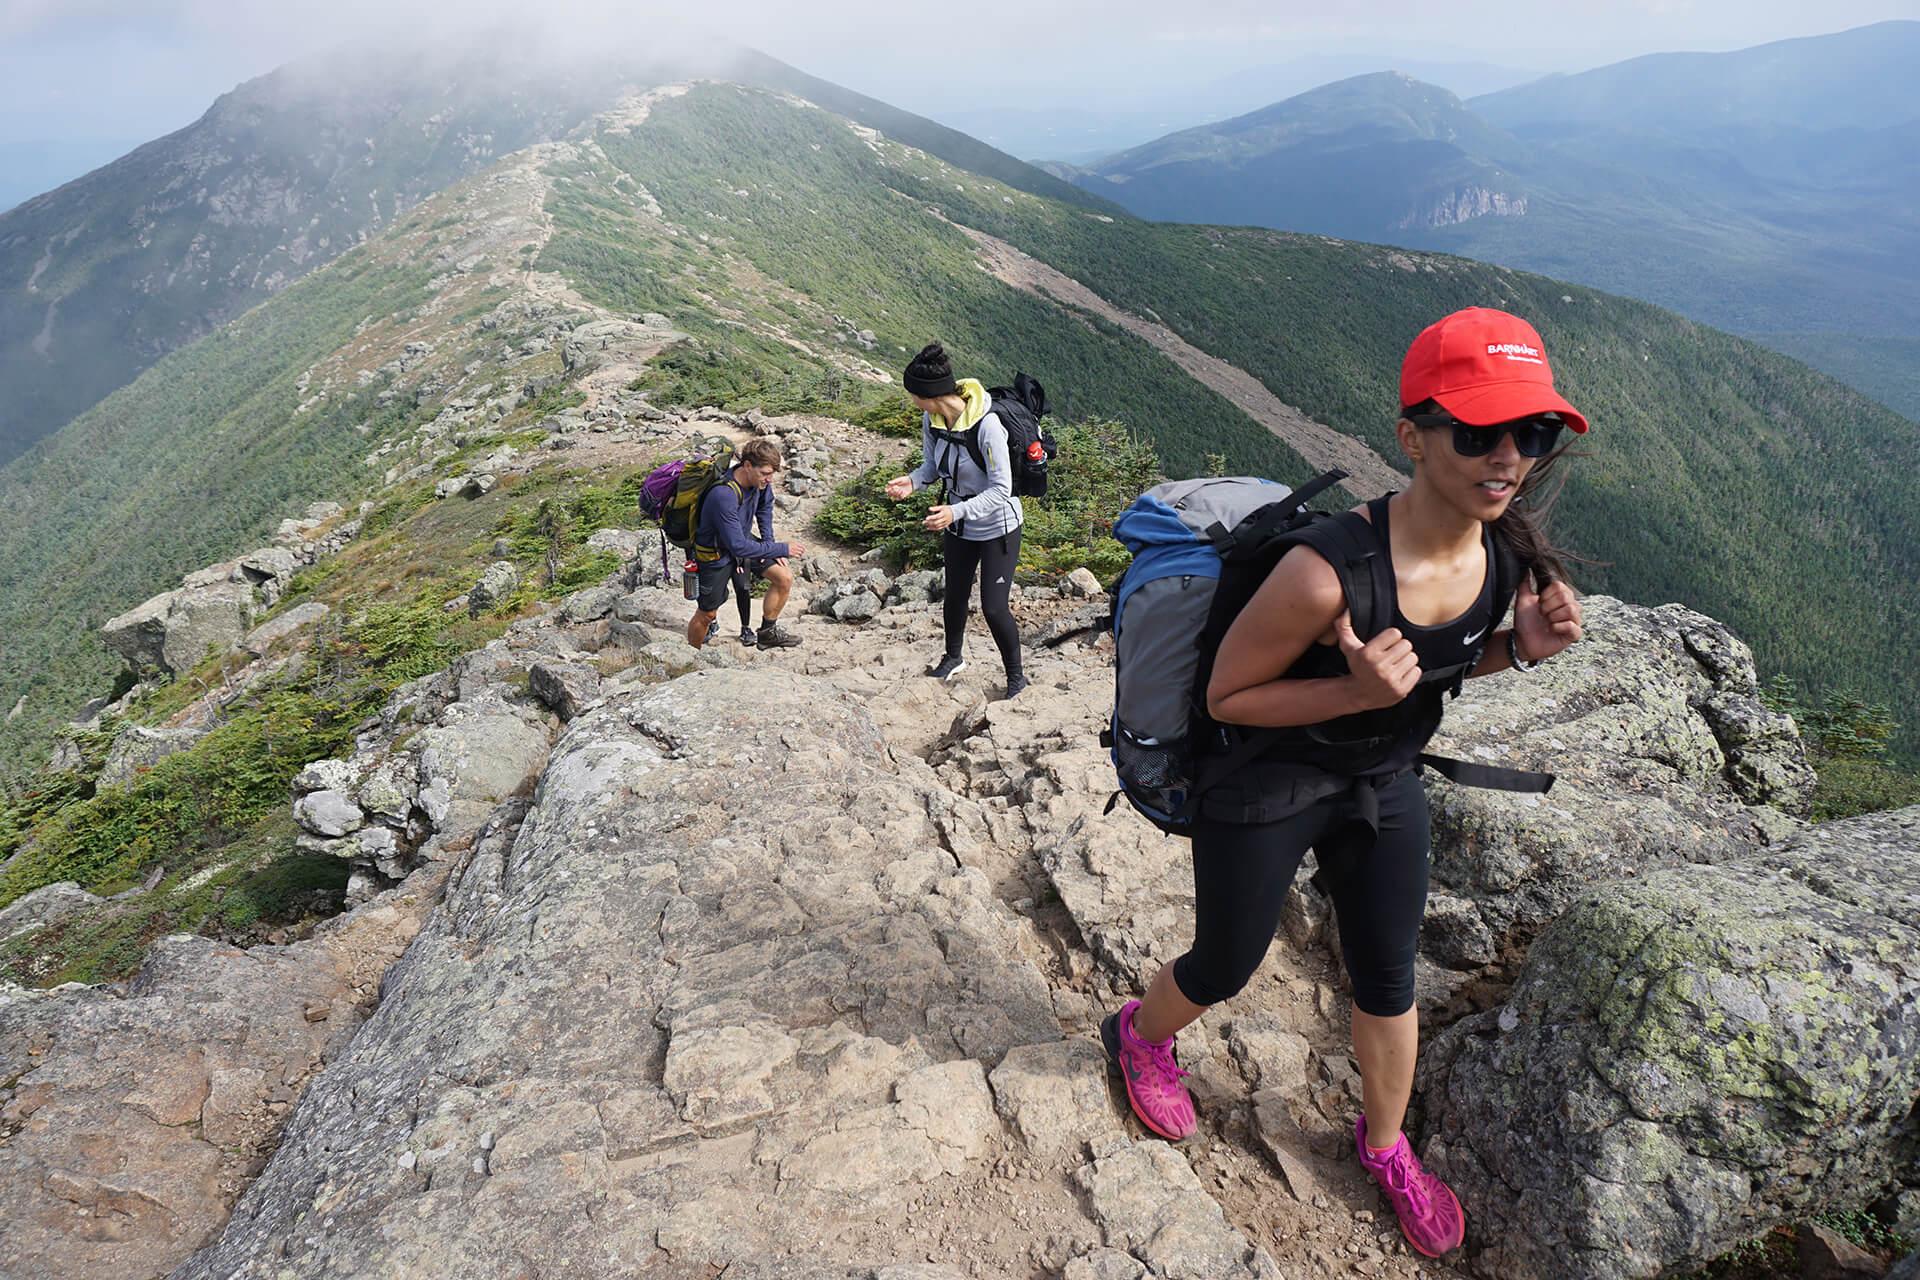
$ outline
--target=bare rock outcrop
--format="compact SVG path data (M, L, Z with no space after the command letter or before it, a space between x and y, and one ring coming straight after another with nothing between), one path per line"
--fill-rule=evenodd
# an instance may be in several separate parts
M1434 753L1555 773L1558 781L1545 797L1462 787L1429 777L1436 888L1466 907L1453 929L1484 927L1497 950L1515 959L1531 938L1589 885L1639 876L1659 868L1740 858L1800 826L1790 815L1810 793L1814 779L1791 719L1763 706L1751 653L1723 624L1678 605L1647 608L1596 596L1586 601L1587 639L1536 670L1474 680L1450 707Z
M240 1189L263 1162L305 1082L346 1044L374 997L380 976L413 935L432 904L443 867L300 943L244 951L189 934L162 939L130 982L41 992L0 986L0 1253L0 1275L109 1280L161 1276L221 1228Z
M982 1259L995 1271L1026 1253L1023 1238L1000 1239L992 1213L977 1214L937 1251L915 1244L911 1210L931 1181L980 1182L1019 1140L999 1113L989 1075L1018 1046L1058 1042L1061 1028L1024 924L949 847L937 815L954 806L922 762L893 752L853 700L770 668L748 676L705 669L662 684L629 683L574 719L556 747L518 840L475 856L430 927L388 977L384 1002L341 1060L312 1085L277 1154L220 1240L181 1269L179 1277L344 1276L430 1265L441 1273L624 1275L725 1266L742 1274L952 1274L935 1259ZM1182 1230L1178 1204L1162 1219L1166 1246L1256 1262L1263 1254L1223 1222ZM1103 1239L1064 1182L1050 1194L1060 1265ZM1011 1089L1005 1106L1021 1125L1023 1092Z
M247 635L258 607L252 585L227 581L178 589L156 596L106 622L100 629L104 640L137 670L157 669L176 675L190 670L210 653L222 652L240 643Z
M1859 1206L1920 1177L1920 807L1824 825L1765 852L1719 865L1672 867L1586 894L1539 936L1505 1005L1450 1027L1430 1049L1422 1077L1436 1136L1427 1152L1467 1204L1477 1272L1506 1279L1641 1280L1697 1265L1783 1220Z
M156 671L177 676L190 670L208 656L244 646L257 656L272 643L325 615L324 607L305 607L298 623L291 620L292 611L253 634L254 621L280 599L297 570L337 551L359 533L359 520L337 521L343 510L335 503L314 503L304 520L283 520L275 545L186 574L179 588L159 594L107 621L99 628L104 641L138 673Z

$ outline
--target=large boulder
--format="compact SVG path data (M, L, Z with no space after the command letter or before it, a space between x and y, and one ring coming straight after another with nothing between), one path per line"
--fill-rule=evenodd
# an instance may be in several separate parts
M1677 605L1649 608L1596 596L1585 601L1586 639L1530 673L1510 672L1467 682L1430 749L1438 755L1554 772L1558 781L1545 797L1461 787L1429 774L1435 888L1466 907L1446 936L1484 930L1509 962L1522 954L1528 941L1590 885L1634 877L1659 868L1740 858L1798 828L1790 813L1802 805L1814 782L1792 720L1763 706L1751 653L1723 624Z
M510 560L492 562L467 594L469 614L475 617L499 608L517 588L520 582L519 570Z
M187 672L212 653L224 652L239 644L247 634L256 609L254 589L245 582L220 581L206 585L180 588L154 597L103 624L100 630L107 645L123 655L136 671L158 670L175 675Z
M1422 1081L1434 1137L1426 1152L1465 1202L1477 1272L1507 1280L1639 1280L1690 1268L1784 1220L1858 1207L1920 1180L1920 807L1820 826L1765 852L1717 866L1677 866L1587 893L1540 935L1506 1004L1443 1031L1426 1055Z
M416 799L437 832L448 833L480 828L502 800L531 791L548 756L548 735L515 715L483 713L461 717L422 731L417 737L419 790Z

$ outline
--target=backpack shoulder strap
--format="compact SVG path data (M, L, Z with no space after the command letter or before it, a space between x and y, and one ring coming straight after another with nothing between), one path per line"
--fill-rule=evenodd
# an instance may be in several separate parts
M1287 535L1289 540L1312 547L1333 567L1341 583L1354 632L1363 642L1372 638L1392 616L1394 607L1392 569L1375 525L1355 511L1342 511L1311 522Z
M951 448L956 444L965 448L979 470L983 475L987 474L987 463L979 441L977 424L963 429L954 429L934 425L930 418L929 430L934 438ZM958 484L957 467L954 475L949 477L942 471L943 485L949 481L953 484ZM990 400L987 412L993 412L996 404ZM952 455L945 453L942 459L943 464Z
M965 429L960 435L974 463L983 475L987 475L987 464L983 449L979 441L978 421L974 426ZM982 415L982 420L987 414L996 412L997 402L990 399L987 408Z

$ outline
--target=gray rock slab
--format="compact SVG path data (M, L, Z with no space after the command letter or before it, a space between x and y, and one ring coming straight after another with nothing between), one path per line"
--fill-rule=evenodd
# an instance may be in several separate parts
M240 1188L275 1141L280 1123L307 1080L350 1039L380 974L417 928L434 896L432 884L417 884L325 925L313 938L287 946L247 950L185 934L156 942L138 973L127 983L29 992L0 985L0 1148L0 1272L11 1276L93 1280L166 1275L223 1226Z
M0 909L0 941L54 922L86 908L100 904L104 899L86 891L76 882L64 881L41 886L27 893Z
M1663 867L1740 858L1800 826L1787 813L1811 790L1812 774L1791 721L1762 706L1751 654L1723 625L1676 604L1650 609L1596 596L1584 601L1587 639L1529 673L1508 672L1472 681L1451 705L1431 751L1467 760L1554 772L1559 780L1545 797L1461 787L1429 775L1435 887L1474 908L1496 949L1515 957L1534 934L1591 884L1627 879ZM1444 930L1428 935L1441 963L1464 961L1483 948L1470 920L1457 913Z
M275 643L299 632L326 617L330 611L329 606L319 602L307 602L292 608L250 631L242 641L242 648L257 657L264 655Z
M1585 894L1537 939L1506 1005L1450 1026L1427 1051L1422 1084L1436 1135L1427 1152L1467 1205L1476 1269L1489 1276L1627 1280L1689 1269L1780 1222L1872 1202L1911 1176L1913 1099L1920 1096L1920 807L1815 827L1774 849L1724 865L1669 868Z
M707 670L613 694L567 726L540 778L529 814L512 843L482 838L430 926L387 975L381 1006L340 1060L309 1087L276 1154L222 1237L179 1271L180 1280L285 1272L319 1278L421 1268L440 1274L513 1274L515 1267L596 1277L727 1265L730 1274L795 1274L830 1263L850 1275L921 1263L903 1240L879 1256L845 1257L833 1242L931 1178L985 1167L1009 1137L986 1076L1018 1046L1059 1039L1046 981L1018 945L1024 923L1002 907L981 872L956 866L928 816L938 786L923 767L897 763L856 700L780 670L757 670L751 680ZM317 1212L332 1220L325 1233L303 1227Z
M547 759L548 736L514 715L480 714L453 723L429 728L417 735L421 802L439 831L448 831L449 818L458 811L489 812L493 806L532 787ZM445 799L439 809L426 803L428 792Z
M1101 1047L1091 1040L1079 1039L1018 1046L1009 1052L991 1076L995 1104L1001 1116L1018 1131L1031 1151L1044 1155L1083 1154L1087 1143L1125 1135L1108 1088L1108 1062Z
M119 731L97 776L98 785L121 785L134 779L141 771L151 768L163 759L188 750L206 734L204 729L151 727L140 725L128 725Z
M1108 1247L1125 1251L1146 1264L1152 1274L1174 1280L1279 1280L1281 1272L1266 1251L1226 1223L1219 1205L1206 1193L1184 1156L1167 1143L1155 1141L1124 1144L1081 1169L1075 1178L1090 1199L1093 1217L1103 1229Z

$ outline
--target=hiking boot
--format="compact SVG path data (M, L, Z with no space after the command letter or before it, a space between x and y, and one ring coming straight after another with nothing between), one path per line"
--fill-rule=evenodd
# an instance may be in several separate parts
M1007 675L1004 698L1009 700L1015 697L1027 687L1028 683L1027 677L1022 672L1014 672Z
M1101 1023L1100 1036L1110 1059L1121 1071L1132 1110L1147 1128L1168 1139L1178 1141L1196 1132L1197 1122L1191 1097L1179 1080L1189 1074L1176 1065L1172 1039L1157 1043L1143 1040L1133 1033L1132 1019L1141 1002L1133 1000Z
M710 624L703 642L703 646L713 644L716 638L718 630L718 622L716 618Z
M1362 1164L1385 1191L1394 1208L1406 1240L1418 1253L1436 1258L1460 1245L1464 1237L1464 1213L1455 1195L1438 1177L1426 1171L1412 1152L1404 1133L1398 1136L1395 1145L1383 1154L1369 1150L1366 1140L1366 1121L1363 1113L1356 1124L1356 1140Z
M743 626L738 637L740 643L747 648L756 648L756 632L749 626Z
M755 638L758 647L764 649L799 646L802 642L798 636L778 626L777 622L764 622L757 632Z
M928 676L945 681L950 680L957 674L965 668L965 662L961 657L948 654L926 672Z

